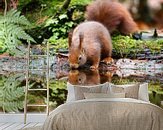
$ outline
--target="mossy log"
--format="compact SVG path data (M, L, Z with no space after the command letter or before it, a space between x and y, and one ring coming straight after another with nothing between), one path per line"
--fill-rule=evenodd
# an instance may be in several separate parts
M113 58L119 59L120 58L126 58L137 59L141 59L156 60L163 59L163 34L161 33L157 33L157 32L155 29L154 31L142 32L139 34L138 35L137 39L136 39L132 37L136 37L136 34L133 34L133 36L126 36L118 35L112 36L113 52Z

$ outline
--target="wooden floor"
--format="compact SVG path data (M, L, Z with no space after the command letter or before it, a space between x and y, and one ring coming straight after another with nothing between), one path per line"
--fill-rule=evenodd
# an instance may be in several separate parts
M44 122L47 117L47 114L32 113L28 113L30 114L27 114L26 120L26 124L24 124L24 114L0 114L0 130L19 130L25 128L38 126L42 126Z
M19 130L25 128L38 126L42 126L44 124L42 123L26 123L28 124L20 123L0 123L0 130Z

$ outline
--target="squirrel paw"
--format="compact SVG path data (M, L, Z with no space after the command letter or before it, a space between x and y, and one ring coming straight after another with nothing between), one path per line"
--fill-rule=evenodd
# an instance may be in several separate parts
M106 57L108 58L104 58L101 62L106 64L109 65L114 63L114 60L110 57Z

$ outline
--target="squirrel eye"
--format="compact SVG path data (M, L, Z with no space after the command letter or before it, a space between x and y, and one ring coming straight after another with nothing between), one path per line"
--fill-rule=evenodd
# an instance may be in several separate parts
M80 61L82 58L80 55L78 59Z
M79 77L78 82L81 83L82 81L81 77L80 79Z

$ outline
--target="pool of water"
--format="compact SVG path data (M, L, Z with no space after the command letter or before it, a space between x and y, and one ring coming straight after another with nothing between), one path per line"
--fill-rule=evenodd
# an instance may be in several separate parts
M26 90L26 71L18 72L5 72L0 74L0 113L23 113L26 106L27 112L32 112L45 113L48 108L44 105L49 105L49 111L51 111L61 104L65 103L67 95L67 82L70 82L71 84L86 85L91 85L104 83L109 82L116 84L127 84L141 82L148 82L149 85L148 88L150 102L155 104L163 108L163 69L147 70L142 70L124 69L108 71L103 70L99 70L93 71L87 69L85 70L72 70L67 72L63 70L53 71L51 70L49 74L49 79L47 79L47 71L39 70L30 70L29 73L29 86L28 86L30 90L25 94ZM49 90L48 93L46 89L47 87L47 82L49 85ZM27 105L23 105L26 101Z

